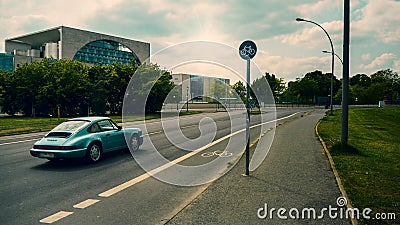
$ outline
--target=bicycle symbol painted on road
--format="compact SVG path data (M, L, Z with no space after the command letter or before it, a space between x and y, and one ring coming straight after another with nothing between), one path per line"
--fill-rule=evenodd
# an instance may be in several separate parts
M219 150L211 152L206 152L200 155L203 157L210 157L214 156L225 157L229 157L233 155L233 153L226 151L217 151Z
M254 55L256 51L249 45L250 46L245 46L244 48L240 50L240 54L244 56L250 56Z

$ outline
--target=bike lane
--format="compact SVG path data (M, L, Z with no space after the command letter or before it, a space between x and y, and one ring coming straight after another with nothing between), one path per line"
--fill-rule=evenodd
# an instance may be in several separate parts
M243 157L235 167L225 175L213 183L196 199L166 224L305 224L350 224L344 215L345 209L339 206L337 201L341 196L328 162L326 158L322 147L314 133L314 128L319 119L323 117L325 110L316 110L312 112L283 123L276 128L274 141L267 157L260 167L250 173L248 177L243 176L245 169L245 161ZM266 139L260 138L261 145Z

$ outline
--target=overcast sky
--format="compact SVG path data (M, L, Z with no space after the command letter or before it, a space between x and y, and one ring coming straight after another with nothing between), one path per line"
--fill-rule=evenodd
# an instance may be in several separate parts
M4 39L63 25L147 42L151 43L151 55L167 47L184 42L197 40L214 41L232 46L236 48L246 39L252 39L258 46L258 52L253 60L263 72L270 72L288 81L301 77L308 72L321 69L324 73L331 71L331 58L329 54L323 54L321 50L330 50L330 44L323 30L311 23L295 22L296 17L302 17L319 23L327 30L331 37L337 54L342 57L343 23L343 0L256 0L252 1L236 0L217 1L213 0L192 1L188 0L67 0L54 0L50 1L38 0L0 0L0 43L0 51L4 53ZM369 75L381 69L390 69L400 72L400 0L351 0L351 17L350 76L361 72ZM335 75L340 78L342 70L340 62L336 60Z

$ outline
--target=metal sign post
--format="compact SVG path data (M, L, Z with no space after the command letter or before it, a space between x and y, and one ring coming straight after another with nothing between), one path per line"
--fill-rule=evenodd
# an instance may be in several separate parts
M246 109L247 113L246 122L246 170L245 175L248 176L249 174L250 152L250 107L251 109L249 100L250 96L250 60L255 56L257 51L257 47L253 41L247 40L242 43L239 48L239 54L241 58L247 61L247 70L246 91Z

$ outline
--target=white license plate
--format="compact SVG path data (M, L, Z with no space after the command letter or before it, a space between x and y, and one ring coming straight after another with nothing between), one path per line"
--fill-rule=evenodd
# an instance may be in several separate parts
M39 156L43 158L54 158L54 153L40 153Z

